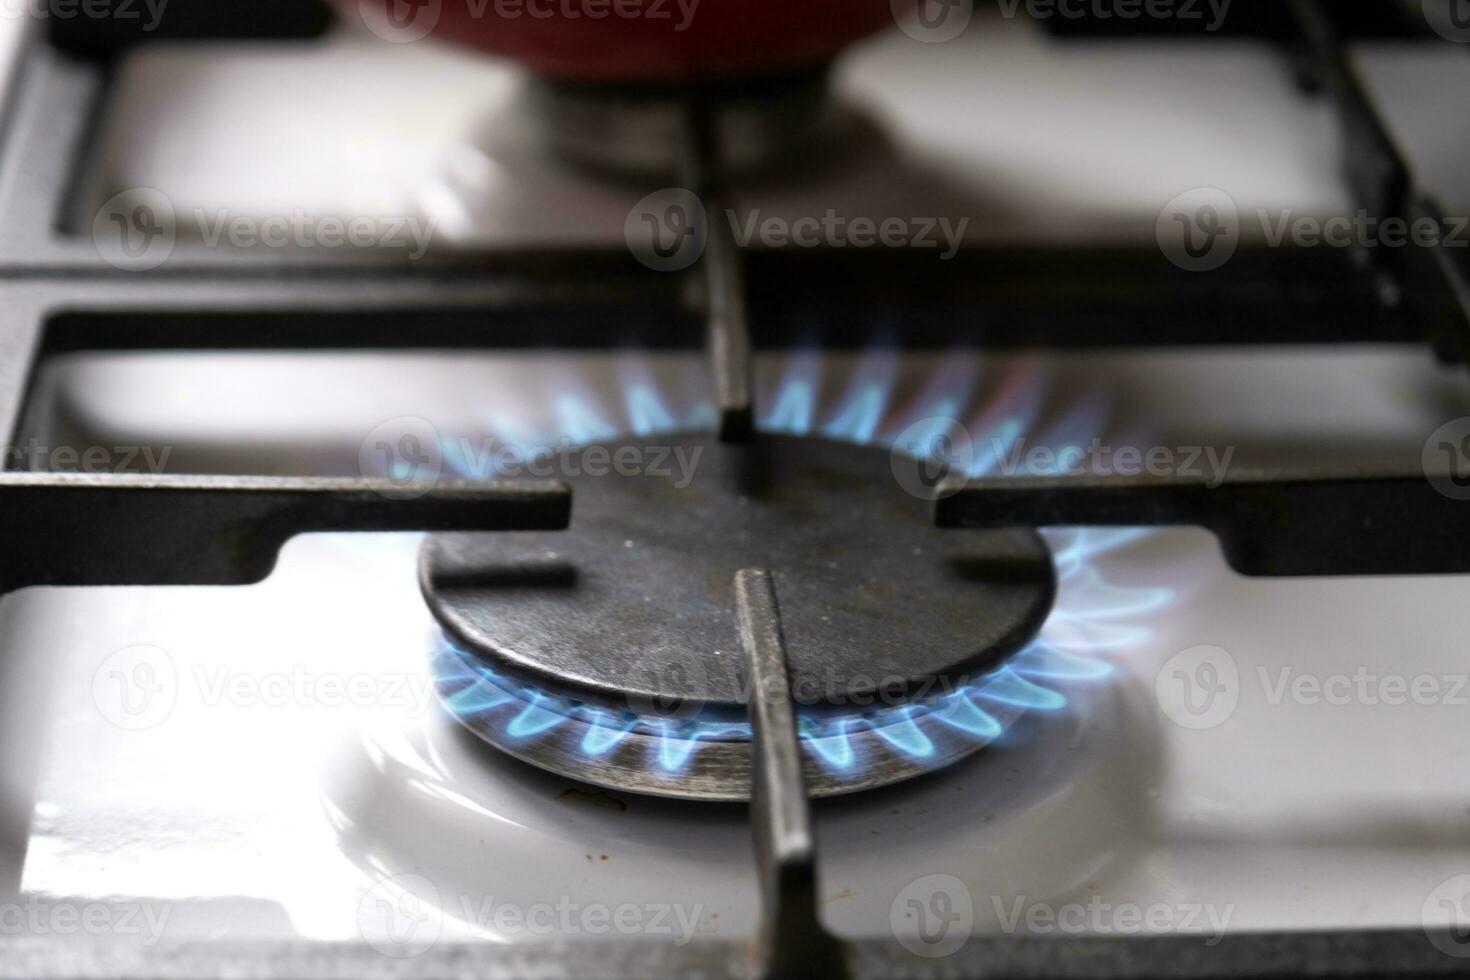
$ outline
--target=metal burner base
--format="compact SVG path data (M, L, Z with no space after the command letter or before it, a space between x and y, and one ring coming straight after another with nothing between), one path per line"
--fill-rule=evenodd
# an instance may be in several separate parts
M572 528L563 534L443 535L426 540L419 569L426 601L447 636L435 670L449 710L486 740L533 764L595 783L648 793L706 799L744 799L750 779L749 680L738 648L731 581L741 567L770 567L780 586L791 682L813 793L827 795L881 786L947 765L998 736L1031 695L1024 688L981 708L969 699L974 687L1034 639L1051 608L1057 586L1048 549L1032 530L951 536L928 525L926 503L901 488L886 451L821 440L766 436L743 448L720 445L705 437L679 436L658 441L576 450L559 458L560 474L574 484L577 504Z
M469 730L499 750L547 771L611 789L670 798L712 801L747 801L750 797L752 757L749 724L733 723L727 726L670 723L664 734L643 730L631 719L618 719L547 697L485 669L474 657L441 640L431 666L437 693L449 713ZM987 703L981 725L969 695L958 695L924 709L888 709L826 726L808 717L801 718L804 780L809 796L827 797L875 789L947 767L991 743L1028 710L1018 704Z
M765 435L750 446L730 447L705 436L670 436L659 440L571 450L544 464L574 487L573 525L566 532L438 535L427 539L421 555L421 585L430 610L456 644L524 683L605 709L676 720L742 721L748 696L734 613L733 577L743 567L769 568L780 589L793 695L799 706L816 714L848 714L940 694L992 669L1032 640L1051 611L1057 585L1048 547L1033 530L954 535L930 525L930 503L903 490L885 450L815 439Z

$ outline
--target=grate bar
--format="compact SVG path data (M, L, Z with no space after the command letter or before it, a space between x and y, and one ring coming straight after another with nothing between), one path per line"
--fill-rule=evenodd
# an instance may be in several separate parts
M735 587L739 633L749 667L749 709L753 740L752 811L764 909L757 951L762 976L776 980L822 976L836 978L845 975L841 946L823 929L818 917L814 837L805 787L783 635L773 576L765 569L747 569L736 573Z
M1437 230L1431 242L1419 242L1396 251L1392 258L1385 258L1382 247L1373 250L1373 262L1398 285L1385 299L1392 305L1403 299L1448 351L1470 364L1470 279L1462 262L1448 251L1443 239L1444 219L1437 201L1417 189L1412 167L1399 148L1350 57L1341 31L1323 0L1289 0L1289 10L1301 35L1311 68L1333 98L1343 127L1346 174L1355 197L1370 216L1378 219L1401 218L1410 230L1427 221Z
M699 263L701 297L706 328L706 346L713 376L721 440L725 442L746 442L754 436L750 329L742 256L727 219L729 200L719 168L720 144L716 114L705 99L695 96L689 109L686 157L683 178L705 207L707 234L705 249Z
M500 531L564 529L570 521L571 489L555 481L507 481L487 483L440 483L419 491L394 482L296 478L143 476L11 472L0 474L0 552L7 556L0 573L0 594L27 586L170 585L241 585L263 580L274 567L280 546L296 534L321 531Z
M1217 534L1232 569L1250 576L1291 576L1455 574L1470 573L1470 507L1441 491L1424 476L1347 472L1283 475L1241 471L1216 486L1200 478L1146 477L1006 478L944 484L934 512L938 526L952 528L1197 525Z
M1370 214L1380 217L1401 216L1406 212L1412 181L1410 169L1373 105L1362 79L1348 57L1342 36L1326 6L1321 0L1289 0L1289 10L1300 32L1315 71L1335 100L1344 125L1347 173L1355 195Z

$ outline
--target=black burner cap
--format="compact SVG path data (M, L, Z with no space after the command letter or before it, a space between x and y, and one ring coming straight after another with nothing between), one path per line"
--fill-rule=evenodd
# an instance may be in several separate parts
M651 702L664 712L672 700L738 713L745 702L745 672L737 637L731 580L741 567L766 567L775 574L795 696L804 706L846 708L937 694L997 665L1032 639L1049 613L1057 589L1050 553L1035 531L944 532L931 525L928 503L906 493L892 475L888 451L815 439L763 436L749 446L730 447L703 436L673 436L579 450L559 458L575 493L572 526L567 532L437 535L427 539L421 557L421 584L429 606L452 640L499 669L547 691L629 711Z

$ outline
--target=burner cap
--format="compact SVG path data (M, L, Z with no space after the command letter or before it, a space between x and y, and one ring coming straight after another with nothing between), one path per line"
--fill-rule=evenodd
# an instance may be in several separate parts
M743 718L746 675L735 622L733 577L741 567L769 567L777 583L794 696L803 709L819 713L888 705L946 690L997 666L1033 638L1051 609L1056 585L1049 550L1031 530L953 533L931 527L928 504L906 493L893 477L887 451L820 440L765 436L751 446L729 447L704 437L681 438L580 449L563 456L574 491L573 524L568 532L442 535L428 538L421 557L421 583L430 608L452 641L493 668L543 690L617 711L674 713Z
M501 751L562 775L615 789L701 800L748 800L751 781L751 729L744 710L746 673L736 631L733 580L738 569L760 565L775 572L809 792L816 797L856 792L940 769L990 743L1032 708L1055 708L1066 700L999 666L1037 634L1057 588L1049 551L1034 530L947 534L930 526L927 504L900 488L885 451L810 439L764 436L749 447L722 446L705 437L680 437L568 453L561 471L575 486L574 522L567 533L431 536L421 553L421 587L440 626L432 666L437 691L454 720Z

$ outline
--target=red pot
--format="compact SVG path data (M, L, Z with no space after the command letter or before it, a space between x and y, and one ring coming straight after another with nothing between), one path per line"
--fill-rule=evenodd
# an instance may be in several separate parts
M847 45L893 21L892 0L332 0L346 15L363 19L378 35L404 42L429 35L520 60L539 73L558 78L609 81L679 81L699 77L755 75L816 66L832 58Z

